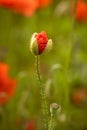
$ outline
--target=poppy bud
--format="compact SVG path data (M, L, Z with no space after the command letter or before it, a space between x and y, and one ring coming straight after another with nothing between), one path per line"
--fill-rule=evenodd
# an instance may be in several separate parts
M51 50L52 48L52 41L50 38L49 40L45 32L43 31L40 33L34 33L32 36L30 43L30 48L31 52L35 55L39 55L43 53L41 52L47 52Z
M50 113L52 114L56 114L54 113L61 109L61 106L55 103L51 103L53 104L50 104Z

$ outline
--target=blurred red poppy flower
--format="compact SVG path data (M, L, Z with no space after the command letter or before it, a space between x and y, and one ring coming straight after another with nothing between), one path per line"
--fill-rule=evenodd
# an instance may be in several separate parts
M15 12L16 12L20 14L22 14L26 16L32 16L37 9L41 7L43 7L49 4L51 0L0 0L0 6L3 6L11 9Z
M78 0L76 8L76 20L80 22L87 20L87 3L83 0Z
M52 0L39 0L39 5L40 7L44 7L50 4L51 2L52 4Z
M29 122L28 120L25 124L25 130L36 130L36 122L34 120L30 120Z
M22 14L26 16L30 16L35 12L39 5L38 0L0 0L0 5L11 9L15 12Z
M0 62L0 104L4 104L8 102L7 101L14 95L14 93L16 86L16 80L11 79L8 74L9 66L7 64L3 63Z
M87 103L87 89L78 89L80 90L75 90L72 94L71 99L73 103L77 105L81 105L83 103Z

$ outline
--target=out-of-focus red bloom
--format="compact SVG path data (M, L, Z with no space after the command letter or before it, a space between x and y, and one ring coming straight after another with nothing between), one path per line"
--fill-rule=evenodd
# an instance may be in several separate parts
M22 128L25 130L36 130L37 128L37 121L35 119L31 119L27 120L29 119L25 120L21 119L16 119L16 123L17 127Z
M76 90L72 93L72 97L71 98L74 104L79 105L83 104L81 103L86 103L87 101L87 89L78 89L80 90Z
M80 22L87 20L87 3L83 0L78 0L76 8L76 19L79 23Z
M0 62L0 104L3 105L1 104L6 104L9 99L14 95L14 93L16 86L16 80L11 79L8 74L9 66L7 64L3 63Z
M22 14L26 16L30 16L33 15L36 10L41 7L47 6L51 1L52 0L0 0L0 6L3 6L11 9L15 12Z
M36 122L32 120L31 121L27 121L25 124L25 130L36 130Z
M82 22L87 21L87 4L85 0L77 0L75 4L75 2L72 2L70 10L71 12L70 11L71 15L74 15L75 12L75 18L77 22Z
M39 5L40 7L44 7L48 5L53 1L51 0L39 0Z
M0 5L11 9L15 12L22 14L26 16L30 16L35 12L39 5L39 4L38 0L0 0Z

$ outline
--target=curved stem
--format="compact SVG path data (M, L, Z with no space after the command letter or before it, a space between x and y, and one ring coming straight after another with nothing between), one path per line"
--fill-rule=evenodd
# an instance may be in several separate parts
M40 91L42 103L42 108L44 119L43 118L44 122L44 126L45 130L48 130L48 112L47 105L46 98L43 85L40 74L39 65L39 56L36 56L36 69L38 78L40 85Z
M53 130L53 126L54 120L53 122L54 118L54 116L51 112L51 115L49 125L49 129L47 130Z

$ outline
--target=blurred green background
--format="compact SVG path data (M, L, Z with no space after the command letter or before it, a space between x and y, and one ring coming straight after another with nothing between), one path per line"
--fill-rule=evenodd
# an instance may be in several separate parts
M16 130L20 128L20 130L25 129L25 125L26 121L30 121L32 120L36 122L36 128L41 130L41 103L38 83L36 75L35 64L35 57L30 53L29 46L31 37L34 32L40 32L43 30L45 30L49 38L53 39L53 47L52 51L46 54L42 54L40 57L40 67L43 80L45 85L45 89L46 95L48 102L48 107L52 102L56 102L61 105L61 112L56 115L55 120L55 130L87 130L87 116L86 118L87 110L87 22L81 23L76 22L73 29L73 19L70 15L69 10L62 11L63 9L63 5L60 9L59 5L61 1L54 0L52 4L44 8L37 10L34 15L30 17L26 17L18 14L13 13L11 10L4 8L0 8L0 62L6 62L10 67L10 73L9 71L10 76L17 79L17 85L16 92L13 98L6 104L5 109L5 115L7 119L4 130ZM2 117L0 117L0 120L2 120ZM29 130L34 130L33 128Z

